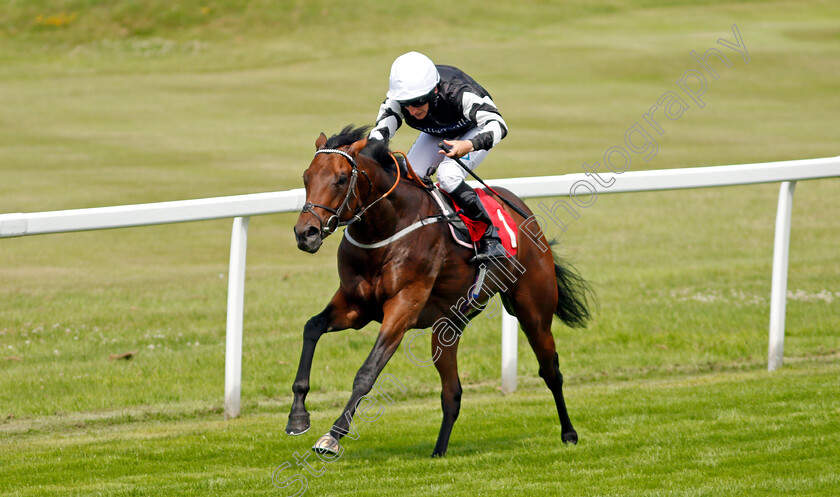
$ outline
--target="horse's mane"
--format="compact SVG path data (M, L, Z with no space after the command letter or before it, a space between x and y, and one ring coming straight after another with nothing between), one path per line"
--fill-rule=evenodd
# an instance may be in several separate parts
M373 159L385 169L391 172L396 172L394 162L391 156L391 152L386 141L374 140L369 140L361 154ZM336 148L349 145L368 136L371 126L365 126L355 127L351 124L342 129L339 133L332 136L328 139L325 146L328 148Z

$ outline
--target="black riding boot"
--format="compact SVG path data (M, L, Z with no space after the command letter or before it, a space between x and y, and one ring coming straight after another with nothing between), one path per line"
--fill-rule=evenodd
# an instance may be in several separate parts
M478 244L477 254L472 261L480 262L495 258L503 258L507 257L507 252L502 245L501 240L492 223L490 216L485 209L481 201L475 191L463 181L451 193L458 203L465 215L472 220L479 221L487 224L487 228Z

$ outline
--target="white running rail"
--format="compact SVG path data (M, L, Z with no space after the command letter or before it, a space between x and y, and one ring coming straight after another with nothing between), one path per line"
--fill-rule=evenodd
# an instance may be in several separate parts
M147 204L45 212L0 214L0 238L56 233L176 223L234 217L231 245L227 319L225 385L225 414L227 418L238 417L240 409L241 359L244 285L248 219L252 216L301 210L306 195L302 188L288 191ZM584 173L555 176L515 178L493 180L492 185L507 188L522 198L568 196L574 187L584 181L598 193L622 193L740 185L781 182L776 224L771 296L768 371L773 371L782 365L787 276L792 200L796 181L840 176L840 157L738 165L643 171L629 171L622 174L600 173L599 181ZM516 390L517 335L517 320L505 314L502 321L502 388L506 393Z

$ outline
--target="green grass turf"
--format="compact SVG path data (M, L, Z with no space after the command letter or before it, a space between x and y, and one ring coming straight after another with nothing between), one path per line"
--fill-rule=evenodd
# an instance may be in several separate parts
M718 47L733 63L708 80L703 109L694 104L677 120L662 120L656 156L647 161L633 153L632 170L742 163L839 155L840 9L831 2L518 2L509 6L463 1L461 16L441 15L452 6L441 1L412 6L363 1L338 5L320 2L102 2L12 2L0 14L0 212L24 212L171 200L298 188L319 132L335 133L347 123L370 124L387 87L387 71L395 55L416 48L437 61L461 66L489 88L512 130L479 170L484 178L573 173L624 141L624 135L688 70L700 68L688 52ZM830 468L837 455L837 355L840 350L840 183L835 179L798 183L794 204L784 369L765 373L773 231L778 185L602 196L565 230L550 228L562 251L594 285L601 305L586 330L554 329L580 447L559 447L559 426L523 335L519 340L519 390L512 397L499 395L499 320L478 316L459 346L465 402L445 461L428 461L439 423L438 380L433 368L419 369L400 350L386 369L407 386L376 423L360 425L361 439L347 442L347 455L309 482L311 495L429 494L702 495L835 495L840 485ZM335 289L335 236L315 256L298 252L291 235L292 213L252 218L249 237L243 365L243 418L223 422L224 331L230 220L0 240L0 493L14 495L288 494L271 485L271 470L307 449L334 420L375 337L376 327L326 336L318 346L312 377L313 431L298 439L282 435L305 321L320 310ZM715 43L719 38L732 39L736 23L751 60ZM415 133L404 128L393 144L407 150ZM110 355L134 351L131 361L108 361ZM533 209L557 199L532 199Z
M310 495L427 495L437 493L464 495L678 495L832 495L840 483L833 467L840 438L836 395L839 370L836 360L798 362L771 376L762 371L723 370L712 373L667 375L654 379L613 380L608 377L573 383L567 389L582 439L578 446L563 447L548 392L531 381L516 395L503 397L488 386L467 386L461 416L446 459L429 459L438 422L434 396L408 396L392 389L393 405L383 404L381 416L368 424L357 420L357 440L345 441L345 452L336 462L324 463L309 455L310 472L295 464L332 420L325 408L338 407L327 395L314 398L313 430L299 437L286 437L274 411L281 403L264 403L242 418L225 422L214 412L197 405L172 405L164 411L129 409L45 417L34 423L16 421L2 425L4 468L0 488L7 495L215 495L293 495L305 478ZM300 474L284 488L275 488Z

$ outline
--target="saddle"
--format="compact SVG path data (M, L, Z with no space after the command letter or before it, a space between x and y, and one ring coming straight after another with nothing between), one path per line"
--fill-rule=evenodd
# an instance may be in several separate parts
M433 199L440 210L442 218L447 222L451 236L458 245L471 249L475 249L474 245L481 237L487 228L486 224L470 219L464 215L453 198L437 184L432 182L428 175L421 179L415 174L406 157L402 152L396 152L394 157L398 164L408 172L408 178L426 191ZM510 216L492 196L484 188L475 190L490 216L497 230L505 248L511 256L516 255L517 251L517 239L518 227ZM429 175L434 174L435 170L430 170Z
M433 184L431 189L427 190L430 196L434 199L446 221L453 239L456 243L467 248L474 249L472 236L459 208L455 204L452 198L436 184Z

